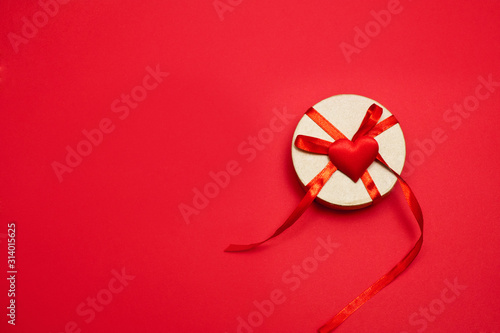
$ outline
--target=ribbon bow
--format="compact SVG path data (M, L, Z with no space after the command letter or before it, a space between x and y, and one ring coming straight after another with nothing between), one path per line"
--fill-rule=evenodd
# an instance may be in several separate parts
M389 284L408 267L420 251L423 241L423 216L419 203L408 185L384 160L378 151L378 143L373 138L398 123L397 119L392 115L379 123L383 109L375 104L371 104L359 128L351 141L312 107L306 113L312 120L335 140L332 142L308 136L298 135L294 143L297 148L312 153L329 155L330 160L321 172L317 175L306 185L307 193L297 207L283 224L269 237L261 242L244 245L231 244L224 251L229 252L237 252L250 250L277 236L294 224L314 200L335 171L340 170L355 182L361 179L369 195L374 202L382 197L366 168L374 161L380 163L396 176L409 206L420 228L420 236L414 246L398 264L358 296L333 317L330 321L318 329L318 333L325 333L333 331L355 311L383 288Z

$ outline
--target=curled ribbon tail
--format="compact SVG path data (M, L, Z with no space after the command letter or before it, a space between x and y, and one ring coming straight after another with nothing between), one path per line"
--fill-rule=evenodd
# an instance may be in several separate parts
M223 251L228 252L238 252L247 251L252 249L277 236L294 224L315 199L322 188L331 176L337 169L330 161L323 170L307 185L308 191L299 204L288 218L275 232L275 233L263 241L255 243L244 245L231 244Z
M423 215L419 204L414 194L404 179L387 164L379 154L376 159L397 177L408 204L420 228L420 237L412 248L401 261L396 264L392 269L364 291L338 313L328 322L320 328L318 330L319 333L328 333L334 330L354 312L386 286L389 284L408 267L419 253L423 243Z

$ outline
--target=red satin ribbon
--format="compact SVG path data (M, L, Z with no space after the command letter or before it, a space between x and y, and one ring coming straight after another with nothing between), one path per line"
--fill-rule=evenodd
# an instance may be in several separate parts
M339 312L327 323L318 329L318 333L325 333L333 331L355 311L377 293L391 282L408 267L420 251L423 241L423 216L419 203L407 183L383 159L379 153L375 159L394 174L397 178L407 202L420 228L420 236L414 246L398 264L358 296ZM256 243L244 245L231 244L224 251L229 252L237 252L250 250L277 236L295 223L317 196L323 187L337 169L330 160L323 170L306 185L307 193L297 207L283 224L269 237L263 241ZM373 103L368 110L359 128L353 137L352 142L362 136L375 137L389 128L398 123L395 117L391 116L379 123L383 109ZM298 134L295 141L296 147L305 151L318 154L327 154L332 142ZM347 139L341 132L312 107L306 113L310 118L335 140ZM360 178L373 201L378 200L381 196L369 173L366 170Z

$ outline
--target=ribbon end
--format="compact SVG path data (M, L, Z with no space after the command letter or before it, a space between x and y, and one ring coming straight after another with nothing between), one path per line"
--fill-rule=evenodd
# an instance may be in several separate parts
M224 249L224 252L238 252L234 249L235 245L233 244L232 244L228 246Z
M240 252L247 251L255 247L257 245L255 244L246 245L230 244L225 250L224 248L224 252Z

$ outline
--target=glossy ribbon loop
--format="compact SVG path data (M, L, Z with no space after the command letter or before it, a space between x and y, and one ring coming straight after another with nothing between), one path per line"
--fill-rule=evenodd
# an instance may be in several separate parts
M420 251L423 241L423 217L421 209L415 196L406 182L383 159L378 152L375 160L396 176L409 206L419 226L421 234L414 246L398 264L352 301L338 313L327 323L318 330L319 333L325 333L333 331L355 311L362 305L391 282L408 267ZM297 207L282 225L269 237L261 242L244 245L231 244L224 250L228 252L237 252L250 250L277 236L294 224L314 200L334 172L338 170L334 163L330 160L322 171L306 185L307 192ZM373 138L398 123L395 117L391 116L380 122L383 110L377 104L372 104L367 111L359 128L352 138L352 143L364 136ZM294 143L297 148L311 153L328 155L333 142L298 134ZM311 119L335 140L349 139L312 107L306 113ZM381 196L368 171L364 170L360 178L373 201L378 200ZM353 178L360 177L356 174Z

